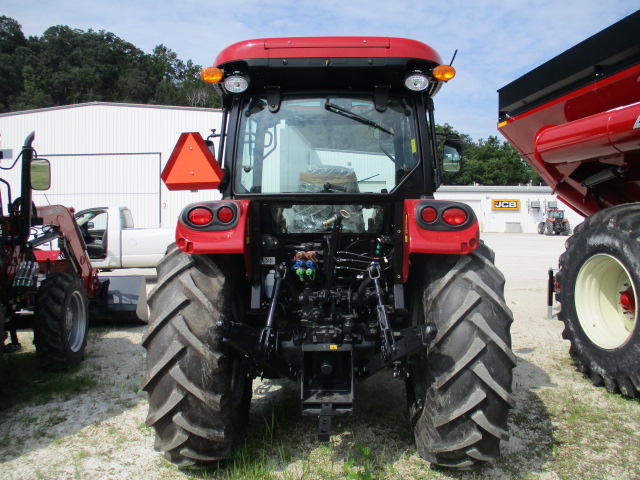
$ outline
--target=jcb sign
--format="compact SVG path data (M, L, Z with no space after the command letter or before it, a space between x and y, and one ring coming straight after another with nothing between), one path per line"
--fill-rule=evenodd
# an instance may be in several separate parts
M520 200L516 199L493 199L492 202L492 210L520 210Z

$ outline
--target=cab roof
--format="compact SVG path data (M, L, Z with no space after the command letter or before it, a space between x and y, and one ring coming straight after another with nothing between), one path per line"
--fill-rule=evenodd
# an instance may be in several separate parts
M434 49L424 43L410 39L390 37L284 37L247 40L236 43L224 49L217 57L214 64L219 67L231 62L246 60L271 59L322 58L400 58L421 60L438 64L442 64L442 59Z

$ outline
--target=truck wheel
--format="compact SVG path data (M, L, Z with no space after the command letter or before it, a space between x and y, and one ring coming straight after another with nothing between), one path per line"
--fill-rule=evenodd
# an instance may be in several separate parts
M426 271L429 276L424 278L422 286L414 293L412 301L412 318L414 325L435 321L438 328L437 336L429 349L411 362L409 376L406 383L410 417L419 454L426 460L439 465L463 469L472 469L498 456L500 440L508 440L507 413L515 404L511 394L512 371L517 361L511 350L510 325L514 319L503 298L504 278L492 263L493 252L482 243L477 250L469 255L434 257L427 262Z
M83 357L87 342L88 324L88 302L85 288L82 279L72 272L57 272L47 276L37 291L33 326L36 355L42 367L49 369L58 369L77 364Z
M173 244L158 265L158 281L149 298L151 320L141 343L147 351L146 361L147 371L142 387L148 392L149 404L147 425L154 428L156 434L155 449L165 452L165 458L182 467L208 463L228 457L235 442L240 439L248 418L252 390L246 363L222 341L222 333L215 323L222 317L236 321L241 319L240 301L234 301L231 274L207 256L184 254Z
M567 240L567 249L560 257L560 269L557 278L561 288L557 298L561 303L559 318L565 325L563 337L571 342L570 353L579 370L588 376L596 387L604 385L609 392L619 392L628 397L635 398L640 397L640 329L636 304L640 287L640 202L610 208L596 213L575 228L574 235Z
M545 224L544 222L540 222L538 225L538 234L544 234L545 232Z

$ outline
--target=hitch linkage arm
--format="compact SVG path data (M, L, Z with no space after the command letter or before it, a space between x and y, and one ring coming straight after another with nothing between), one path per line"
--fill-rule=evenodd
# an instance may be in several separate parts
M379 282L380 276L380 269L378 264L375 263L369 266L368 271L370 277L373 281L375 286L377 303L376 312L382 340L382 356L385 361L395 356L397 353L393 331L391 330L385 304L383 298L382 289Z
M277 337L274 330L275 313L278 301L279 301L282 289L282 284L287 272L286 264L284 262L277 266L275 274L275 284L267 319L265 326L261 332L260 339L260 344L264 357L268 359L275 353L277 341Z

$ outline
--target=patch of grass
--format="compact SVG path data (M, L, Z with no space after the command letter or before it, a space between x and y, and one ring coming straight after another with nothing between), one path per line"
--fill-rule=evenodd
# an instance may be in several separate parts
M375 473L377 469L373 457L372 452L370 447L362 444L355 444L355 455L351 455L349 459L342 465L342 471L346 474L346 478L356 480L373 480L377 477Z
M556 433L558 444L553 450L553 460L549 469L558 473L561 478L574 479L600 478L596 475L605 466L610 478L640 478L640 433L637 420L640 415L640 403L634 400L621 402L618 396L609 394L603 389L588 388L583 391L576 391L572 389L544 393L545 402L553 416L554 422L558 427Z
M97 385L97 381L90 376L80 373L82 366L77 365L64 371L52 372L45 371L40 368L34 352L21 352L5 356L6 360L0 367L0 378L5 379L0 394L0 411L29 404L44 404L59 396L69 398L89 390Z

